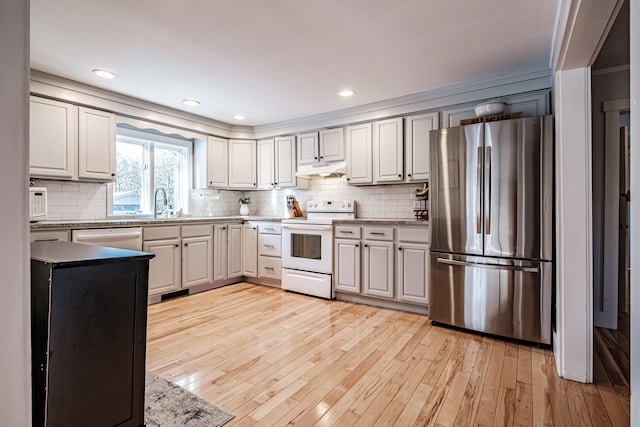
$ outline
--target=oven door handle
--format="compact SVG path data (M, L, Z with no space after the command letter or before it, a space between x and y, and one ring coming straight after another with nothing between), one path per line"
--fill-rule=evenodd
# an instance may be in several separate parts
M331 231L334 226L330 225L306 224L282 224L282 229L301 230L310 230L327 231Z

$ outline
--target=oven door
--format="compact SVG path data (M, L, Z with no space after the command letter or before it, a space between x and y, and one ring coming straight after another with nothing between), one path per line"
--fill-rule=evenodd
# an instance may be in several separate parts
M322 224L282 223L282 266L286 268L322 273L332 274L332 253L333 225Z

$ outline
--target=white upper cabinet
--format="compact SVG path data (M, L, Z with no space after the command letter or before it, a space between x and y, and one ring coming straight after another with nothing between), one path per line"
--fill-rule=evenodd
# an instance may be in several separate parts
M439 128L439 114L436 112L426 114L406 117L405 126L405 166L406 182L420 182L429 180L430 176L430 168L429 131Z
M275 140L273 139L261 140L257 142L257 152L258 160L257 158L258 167L257 174L258 178L257 185L257 189L271 189L275 187Z
M234 189L254 189L258 186L256 177L257 173L256 144L256 140L229 140L229 188Z
M344 136L345 128L336 128L323 130L319 132L314 132L298 135L298 165L304 165L328 162L341 161L345 159Z
M207 178L205 186L211 187L224 188L228 187L228 141L224 139L210 136L209 135L207 143L206 164Z
M392 119L384 120L374 122L373 138L374 142L373 146L374 152L373 156L374 164L373 170L374 176L374 183L396 182L400 182L404 181L404 175L403 171L404 161L403 122L403 118L396 118Z
M36 177L63 179L77 179L77 106L52 100L31 96L30 101L30 175Z
M372 165L372 123L365 123L365 124L350 126L346 128L346 164L347 174L346 178L349 184L371 184L373 180Z
M275 186L281 188L296 187L297 182L296 177L296 144L294 135L279 137L275 138Z
M78 107L78 132L79 178L104 181L113 181L115 177L116 164L115 155L116 133L115 114L106 112L82 107Z
M327 129L319 132L319 161L326 162L341 161L345 159L344 144L344 128L336 128L334 129Z
M291 135L258 141L258 189L287 188L296 186L297 182L296 175L295 136Z
M319 160L318 132L312 132L310 133L302 134L297 136L297 156L299 165L303 165L317 163Z
M75 179L106 181L113 181L115 177L115 153L116 135L115 114L77 106L62 102L31 96L30 101L30 176L35 177L62 179Z

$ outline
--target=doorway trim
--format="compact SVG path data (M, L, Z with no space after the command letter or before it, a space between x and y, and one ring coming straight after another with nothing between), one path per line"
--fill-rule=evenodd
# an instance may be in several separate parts
M603 259L602 279L594 291L594 323L599 326L617 330L618 310L618 267L619 245L618 241L619 233L619 215L620 133L620 113L630 110L630 98L622 98L603 102L603 111L605 115L605 163L604 168L605 172L604 183L604 214L602 231ZM609 286L605 286L608 282Z

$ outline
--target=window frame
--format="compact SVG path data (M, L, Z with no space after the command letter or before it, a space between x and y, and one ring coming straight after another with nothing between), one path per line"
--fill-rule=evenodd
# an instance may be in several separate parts
M145 166L142 191L140 203L143 211L139 213L115 213L113 209L114 183L107 183L107 218L114 219L124 219L129 218L144 219L153 218L154 196L154 174L155 167L154 152L156 146L175 147L185 151L180 157L180 167L182 171L184 183L179 191L179 199L176 203L175 209L182 209L184 214L190 214L190 194L193 187L193 157L194 143L193 139L183 137L177 134L168 135L154 129L141 129L126 123L117 123L116 142L121 141L128 143L144 145Z

